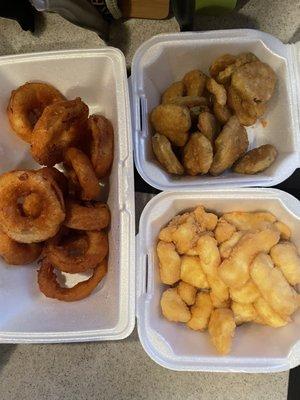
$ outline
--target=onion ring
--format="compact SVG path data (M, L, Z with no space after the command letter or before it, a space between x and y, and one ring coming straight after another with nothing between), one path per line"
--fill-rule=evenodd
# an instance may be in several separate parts
M36 172L42 174L43 177L47 179L53 179L59 187L65 197L68 193L68 180L64 174L56 168L52 167L44 167L40 169Z
M0 231L0 256L4 259L6 263L13 265L20 265L32 263L34 261L40 256L42 249L42 245L39 243L30 243L32 244L19 243L15 241L8 236L3 232Z
M80 300L89 296L106 274L107 272L107 259L105 259L99 264L94 268L92 276L88 279L84 281L80 282L71 288L64 288L59 285L56 279L54 271L54 267L48 260L44 259L38 272L38 284L41 292L47 297L69 302L74 301Z
M26 216L30 217L35 218L39 216L42 210L42 206L41 199L38 193L33 192L24 198L24 199L22 207L25 215Z
M65 159L66 163L72 167L75 172L77 178L81 188L81 196L82 200L93 200L97 198L100 194L100 188L98 180L96 176L92 165L90 161L86 155L81 150L71 147L66 150Z
M0 225L2 230L11 238L22 243L30 243L43 241L53 236L58 232L59 228L65 217L64 201L61 191L54 181L50 181L34 171L13 171L3 174L0 178ZM38 193L42 206L40 215L34 218L26 215L23 210L20 201L32 193Z
M110 212L107 204L99 203L95 203L93 204L89 203L83 205L76 201L71 199L66 201L66 218L63 224L69 228L81 230L100 230L105 228L109 225L110 221Z
M114 133L112 125L110 121L103 116L99 115L91 115L88 120L88 126L91 133L90 154L90 158L96 174L98 178L102 178L108 174L111 168L113 162L114 152Z
M73 273L83 272L91 268L95 268L97 264L105 258L108 252L108 240L107 233L95 231L83 231L79 233L79 231L75 231L75 240L78 240L78 235L85 236L87 239L88 245L86 251L82 252L75 252L76 248L75 243L72 247L73 236L67 236L65 231L62 230L53 238L47 242L44 250L44 254L49 261L58 269L64 272ZM67 237L68 242L66 246L64 244L64 239Z
M37 121L46 107L55 102L65 100L64 96L55 88L51 85L44 83L29 82L12 91L9 103L7 109L8 118L11 126L17 135L30 144L33 129Z
M31 142L31 153L33 157L39 164L49 166L54 166L55 164L63 161L63 155L65 150L70 146L76 144L80 139L84 132L83 128L87 120L88 114L88 107L79 97L74 100L57 102L45 108L42 115L36 124L32 133Z

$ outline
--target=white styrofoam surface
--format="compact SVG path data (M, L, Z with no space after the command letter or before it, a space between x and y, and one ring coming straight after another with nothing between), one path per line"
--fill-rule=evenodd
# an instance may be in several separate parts
M265 33L254 30L235 30L200 32L193 32L159 35L145 42L137 51L133 59L132 72L133 135L136 166L141 176L151 185L159 189L164 190L183 188L189 189L201 186L269 186L274 185L282 181L292 174L299 164L299 124L297 120L297 112L296 97L292 88L296 86L293 65L287 45L282 44L279 40ZM174 81L182 79L185 73L192 69L198 68L207 73L210 65L217 56L226 53L236 54L248 51L254 52L263 62L270 64L276 73L278 80L275 92L267 107L267 111L263 118L267 121L267 126L263 127L259 121L253 126L247 128L251 148L268 143L275 145L279 154L275 163L265 171L254 176L238 174L228 171L218 177L204 176L189 177L191 176L178 177L170 175L161 168L153 155L150 138L151 134L151 128L149 124L149 114L153 108L159 104L161 95L166 88Z
M162 317L159 304L162 291L166 286L160 283L156 250L157 237L160 230L175 215L200 204L204 205L207 209L219 214L235 210L250 211L267 211L271 212L290 227L292 232L292 240L300 249L300 203L296 198L282 191L275 189L243 189L219 189L209 190L164 192L154 197L146 206L141 216L137 244L137 323L140 340L145 350L152 359L164 367L175 370L234 372L271 372L287 370L300 364L300 310L293 315L293 322L282 328L277 329L250 323L237 328L234 339L231 353L226 356L219 356L211 343L207 332L202 333L188 329L184 324L171 323Z
M13 267L0 262L0 342L54 342L121 339L128 336L134 327L135 317L134 301L135 287L134 242L134 192L130 113L126 71L124 56L119 50L107 47L103 49L87 50L75 50L2 57L0 59L0 80L1 84L0 99L0 173L13 169L29 168L37 166L33 161L28 150L28 145L18 138L11 130L6 113L6 109L11 91L27 81L42 81L55 85L69 100L79 95L88 105L91 113L102 113L112 121L115 134L115 146L114 161L110 181L110 192L108 201L112 217L109 239L110 248L108 274L91 296L79 302L67 303L47 298L39 291L37 283L36 265Z

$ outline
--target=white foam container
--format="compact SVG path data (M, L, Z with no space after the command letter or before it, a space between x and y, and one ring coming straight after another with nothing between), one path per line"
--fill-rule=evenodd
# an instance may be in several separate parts
M292 233L292 240L300 249L300 202L292 196L282 191L275 189L267 189L244 188L240 189L219 189L209 190L164 192L154 197L145 207L140 220L136 259L137 263L137 322L139 337L144 349L153 360L162 366L174 370L185 371L244 372L251 373L284 371L300 364L300 310L293 315L293 322L282 328L276 329L254 324L245 324L237 328L230 354L226 356L219 356L211 343L207 332L202 333L188 329L184 324L171 323L162 317L159 304L161 295L166 286L160 283L156 251L157 237L160 230L171 218L177 214L201 204L213 212L222 213L236 210L251 211L268 211L273 213L277 218L290 226Z
M300 44L284 44L271 35L255 30L226 30L203 32L193 32L158 35L143 43L134 55L132 66L132 115L135 164L142 178L152 186L161 190L180 189L189 189L198 187L217 186L237 187L248 186L272 186L281 182L290 176L299 165L299 152L300 130L299 124L300 74ZM198 68L207 73L210 65L215 58L221 54L228 53L236 54L249 51L253 52L263 61L268 63L275 70L278 80L276 90L268 105L264 119L268 120L265 129L260 122L247 129L251 149L266 143L274 144L279 153L276 162L264 172L253 176L238 174L229 171L217 177L205 176L192 177L188 176L180 177L172 176L163 170L156 161L152 151L150 139L151 135L151 129L148 116L152 109L160 103L161 94L172 82L182 79L185 73L192 69Z
M11 131L6 113L6 109L11 91L28 81L40 80L55 85L69 100L79 95L88 105L91 113L101 113L111 120L115 131L115 144L114 161L110 181L110 192L108 201L112 218L109 240L110 247L108 273L103 281L91 296L79 302L67 303L47 298L39 291L37 283L36 265L20 267L7 266L4 262L0 261L0 342L20 343L29 342L33 343L62 342L121 339L128 336L134 327L135 315L134 190L130 111L125 60L123 54L113 47L93 50L75 50L0 57L0 80L1 84L0 99L0 173L14 169L36 167L28 150L29 146L21 140ZM72 275L66 280L71 283Z

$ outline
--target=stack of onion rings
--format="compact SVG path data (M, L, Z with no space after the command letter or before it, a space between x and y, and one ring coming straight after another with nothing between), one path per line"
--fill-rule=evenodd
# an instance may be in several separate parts
M108 227L110 220L110 214L109 209L107 205L102 203L90 203L82 204L72 199L66 199L66 218L63 224L69 228L81 230L101 230Z
M42 245L39 243L19 243L15 241L8 236L3 232L0 231L0 256L4 259L6 263L13 265L20 265L32 263L34 261L40 256L42 249Z

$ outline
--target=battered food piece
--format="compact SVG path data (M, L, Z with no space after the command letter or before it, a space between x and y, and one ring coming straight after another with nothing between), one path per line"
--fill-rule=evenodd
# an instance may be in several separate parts
M222 215L222 218L231 224L235 226L238 230L245 231L252 231L261 230L268 227L271 227L274 222L276 222L276 217L272 213L268 212L245 212L236 211L232 212L226 213Z
M208 105L209 104L207 98L200 96L184 96L182 97L178 97L173 99L169 101L169 104L173 104L183 106L185 106L191 109L195 107L206 108Z
M215 101L221 105L223 106L226 105L227 99L227 95L226 90L223 85L222 85L217 82L212 78L209 78L207 81L206 85L206 89L215 96Z
M187 96L202 96L203 92L204 91L207 78L206 75L199 70L192 70L185 75L183 79L183 82L185 86L187 94Z
M220 244L230 239L235 232L236 230L235 226L231 224L222 218L220 218L218 222L214 232L215 238L217 240L218 244Z
M31 153L33 157L40 165L53 166L57 163L62 162L64 154L67 148L77 143L82 137L85 131L84 126L87 120L89 110L87 105L82 102L80 98L76 98L75 100L55 102L45 108L41 116L34 127L31 138Z
M157 159L163 168L168 172L172 174L179 175L184 175L184 169L174 153L171 144L169 140L166 136L156 133L152 138L152 145L153 151Z
M234 247L244 235L245 233L246 232L237 231L239 232L234 232L230 239L227 240L220 244L219 249L220 255L222 259L225 259L229 257Z
M271 249L270 254L272 260L276 266L280 269L287 281L293 286L300 283L300 258L296 247L293 243L289 242L281 242L276 245Z
M197 288L201 289L205 289L210 288L205 274L202 268L200 259L196 256L189 256L185 255L181 257L181 265L180 276L181 280Z
M249 107L249 102L247 102L241 98L236 90L231 86L230 86L227 91L228 99L228 103L229 107L233 110L239 121L242 125L246 126L250 126L255 124L257 119L257 117L256 113L251 112L250 108Z
M289 227L285 224L280 221L276 221L273 225L280 233L280 238L283 240L289 240L291 237L291 231Z
M228 66L235 63L237 57L231 54L224 54L215 59L214 61L210 67L209 70L211 77L215 78L216 76Z
M172 234L172 239L176 246L176 249L179 254L184 254L189 250L195 246L199 237L199 228L195 223L193 220L187 220L187 221L183 223L178 225L176 231Z
M195 287L183 281L180 281L177 287L178 293L184 302L189 306L193 305L195 302L197 290Z
M222 71L220 71L216 78L217 82L224 84L230 82L231 77L234 71L235 71L240 67L245 64L255 61L258 61L258 59L253 53L249 52L247 53L242 53L238 55L234 63L233 63L229 65Z
M62 192L63 196L66 196L68 193L68 180L64 174L56 168L52 167L44 167L42 168L37 170L36 173L40 174L46 179L54 181L58 186Z
M174 244L161 241L159 241L157 245L157 253L159 261L159 266L160 278L162 283L171 285L175 283L180 280L180 276L181 270L180 271L181 261L180 257L176 251Z
M289 318L287 317L283 317L276 313L268 303L269 302L265 301L263 297L259 297L254 303L253 305L257 313L257 316L254 321L257 323L261 323L270 326L274 328L277 328L285 326L289 322Z
M222 105L215 101L214 100L213 109L214 115L221 124L221 125L225 125L228 121L232 115L231 111L230 110L227 105Z
M183 164L188 174L194 176L200 174L206 174L211 166L213 159L213 151L211 143L209 139L199 132L194 132L191 136L189 140L185 146L183 150Z
M47 259L43 259L41 265L40 269L38 271L38 284L41 292L47 297L56 299L68 302L81 300L82 299L88 297L97 286L107 273L107 259L105 259L95 268L93 270L92 276L88 279L84 281L80 282L73 287L69 288L61 287L57 281L56 276L54 272L54 267Z
M230 299L224 300L220 300L216 295L214 291L210 291L210 296L212 304L214 308L230 308L230 303L231 305Z
M250 271L251 277L258 288L262 296L272 308L277 313L284 318L285 318L295 312L299 306L299 300L296 292L288 283L284 277L280 269L274 267L271 257L264 253L260 253L254 259L250 267Z
M81 230L101 230L105 228L109 225L110 221L110 212L107 204L99 203L81 203L72 199L66 199L66 217L64 223L65 226L69 228Z
M171 84L165 91L162 96L162 104L166 104L178 97L180 97L184 96L186 91L184 83L182 81L178 81Z
M55 102L65 100L64 96L54 87L50 84L34 82L28 82L21 86L17 89L12 91L9 103L7 109L7 114L11 127L19 137L29 143L31 142L32 131L36 123L42 114L43 110L49 105Z
M260 293L257 287L254 283L252 279L250 278L242 287L238 288L230 288L229 290L231 299L236 302L242 304L248 304L253 303L259 296L260 298Z
M237 162L233 168L234 172L245 174L255 174L262 171L266 170L269 166L273 164L277 156L277 151L274 146L270 145L271 144L266 144L254 149L249 151Z
M187 107L185 107L173 104L164 104L158 106L154 108L150 115L150 120L155 131L161 134L166 136L174 145L179 146L184 146L188 139L188 131L191 126L191 120L189 111Z
M257 313L255 307L250 303L246 304L242 304L234 301L231 304L231 308L234 314L234 317L236 325L239 325L246 322L254 321L257 315Z
M180 322L188 322L191 317L191 314L188 307L179 295L176 288L172 288L164 291L162 295L160 303L163 316L169 321Z
M257 102L255 103L265 102L269 100L273 94L275 87L276 81L276 77L275 73L271 67L267 64L263 63L259 61L254 61L239 67L232 75L231 83L233 87L243 99L250 101Z
M232 251L229 257L223 261L218 270L220 278L231 288L240 288L247 282L250 277L249 270L250 265L259 252L264 252L268 253L273 246L279 242L279 232L272 229L266 229L255 233L246 233L239 241ZM256 285L257 283L251 273L251 277Z
M200 205L196 207L192 214L195 218L196 222L200 225L202 231L213 231L217 225L218 219L217 215L213 213L207 212L206 211L204 207Z
M190 308L191 314L191 319L187 323L188 327L194 330L198 330L203 331L207 329L210 317L213 310L213 306L208 292L199 292L196 297L195 304Z
M173 239L173 233L177 230L177 226L175 225L171 226L168 226L164 228L162 228L159 234L158 239L165 242L170 243L172 243Z
M211 315L208 327L208 331L210 335L212 342L216 348L219 354L224 355L228 354L231 349L232 339L234 335L236 326L234 319L233 313L230 309L226 308L220 308L214 310Z
M33 218L35 218L39 216L42 210L42 206L41 199L38 193L33 192L24 198L22 207L24 215Z
M198 124L197 126L199 130L199 131L211 142L212 146L220 130L220 126L217 120L214 115L209 112L201 112L199 115L198 120Z
M237 159L239 159L247 150L249 144L246 130L239 122L237 116L232 116L223 128L221 132L217 138L215 142L216 153L215 153L212 164L209 170L210 174L215 176L219 175L227 169L231 167Z
M5 234L4 232L0 231L0 255L4 260L7 264L14 265L18 265L29 264L36 260L40 256L42 249L42 245L39 243L19 243L15 241Z

